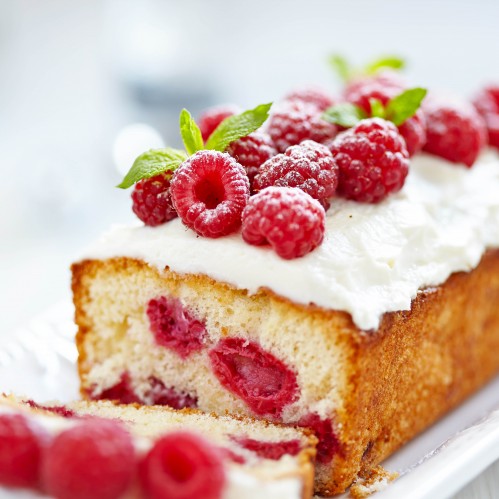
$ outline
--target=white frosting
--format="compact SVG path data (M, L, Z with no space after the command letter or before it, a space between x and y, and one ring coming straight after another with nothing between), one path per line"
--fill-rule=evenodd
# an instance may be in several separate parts
M358 327L365 330L377 328L383 314L390 311L409 310L413 299L421 288L442 284L452 272L469 270L477 266L486 248L499 246L499 158L495 152L486 151L471 169L428 155L420 155L412 160L410 173L403 189L380 204L370 205L335 199L327 215L327 228L324 244L305 257L289 261L281 259L270 248L250 246L237 234L218 239L196 237L194 232L185 228L178 219L154 228L139 226L114 228L85 253L84 257L102 259L119 256L139 258L160 269L166 266L179 273L202 273L253 293L263 287L272 289L275 293L301 304L314 303L322 307L349 312Z

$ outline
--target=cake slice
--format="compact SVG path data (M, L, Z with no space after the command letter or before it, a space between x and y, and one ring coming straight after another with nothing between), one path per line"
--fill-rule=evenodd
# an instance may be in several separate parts
M37 436L41 446L46 448L43 457L27 455L25 437L23 449L9 461L10 451L0 437L0 484L38 487L40 473L42 482L51 495L62 498L87 497L82 480L96 480L110 469L107 481L89 484L94 498L143 497L165 497L169 499L202 497L220 499L255 497L274 499L305 499L311 497L313 488L313 465L316 439L310 432L250 419L211 415L188 409L178 411L167 407L130 405L121 405L109 401L36 404L33 400L0 395L0 436L7 438L24 433L18 426L9 426L5 419L19 414ZM95 431L98 436L100 429L92 425L100 425L104 419L104 426L100 437L108 455L116 442L115 430L108 423L121 422L121 440L131 441L132 462L127 466L127 453L122 449L118 460L120 464L99 461L87 439ZM22 472L12 472L14 459L22 463ZM63 477L58 477L57 470L63 464ZM77 462L72 461L73 452L79 455ZM22 444L18 441L9 445L20 448ZM139 479L133 479L137 469ZM78 433L64 433L72 429ZM127 447L121 441L118 446ZM73 489L77 486L81 489L77 492Z

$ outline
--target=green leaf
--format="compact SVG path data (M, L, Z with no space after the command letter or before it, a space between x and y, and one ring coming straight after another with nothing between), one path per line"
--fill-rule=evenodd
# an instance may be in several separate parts
M417 87L405 91L395 97L389 101L386 107L386 115L388 119L398 126L402 124L416 113L427 93L427 89Z
M195 121L187 110L183 109L180 114L179 123L180 121L180 132L185 147L188 154L191 155L198 151L203 149L204 145L201 132Z
M171 148L165 148L163 149L152 149L144 153L137 157L128 173L123 180L117 187L124 189L128 188L137 182L146 178L150 178L166 171L174 171L183 162L187 159L187 154L183 151Z
M391 69L400 70L405 67L405 62L402 58L395 56L385 56L375 60L366 66L363 72L368 75L372 75L383 69L389 68Z
M343 82L348 82L352 77L353 71L348 61L341 55L336 54L329 57L329 63Z
M250 110L248 110L240 114L231 116L222 121L218 127L213 132L205 145L205 148L223 152L231 143L238 139L248 135L259 128L265 122L269 115L269 111L272 103L262 104Z
M337 124L343 127L349 128L354 126L361 120L367 117L366 113L359 107L351 103L346 102L331 107L326 110L322 116L322 118L331 123Z
M369 101L371 109L371 115L372 117L385 118L386 116L386 112L384 107L381 101L377 99L373 98L370 98Z

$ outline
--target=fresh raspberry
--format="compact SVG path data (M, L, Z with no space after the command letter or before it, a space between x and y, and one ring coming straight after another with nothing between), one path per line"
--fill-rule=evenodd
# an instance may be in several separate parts
M151 387L144 396L146 402L150 405L164 405L172 407L175 409L192 408L197 408L197 398L189 395L189 394L179 391L172 387L166 387L162 381L151 375L149 382Z
M349 92L348 101L358 106L362 109L370 116L372 112L371 108L370 99L378 99L385 107L391 99L401 93L402 89L395 86L391 86L381 83L377 79L361 86L355 91ZM398 127L399 132L404 138L409 156L413 156L417 152L421 150L426 141L426 121L422 110L419 109L414 115Z
M203 140L207 141L210 136L213 132L223 120L240 112L240 108L238 106L231 104L226 105L214 106L204 111L200 116L198 121L198 125L201 131Z
M474 108L466 102L452 102L438 99L438 97L431 96L425 104L424 108L427 124L427 140L424 151L434 154L454 163L462 163L468 167L472 166L486 143L486 127L483 119Z
M298 387L295 373L280 360L256 343L243 338L226 338L221 340L210 353L211 366L214 373L222 385L244 401L252 409L255 414L279 416L285 406L294 402L298 397Z
M122 495L129 486L135 470L135 462L134 449L130 435L119 423L115 421L92 418L80 423L56 436L44 455L42 466L42 477L47 493L59 499L116 499Z
M124 372L121 376L119 382L112 386L96 394L95 394L93 390L90 391L90 397L94 400L113 400L123 404L143 403L133 390L131 383L129 372Z
M263 132L257 131L234 142L228 147L227 152L239 162L245 169L250 182L250 186L253 186L253 181L260 168L263 163L277 154L277 151L269 135Z
M289 101L282 104L270 117L268 121L267 130L279 152L284 152L289 146L298 144L308 139L323 143L333 138L337 134L338 130L335 125L327 122L321 118L321 113L316 106L297 101Z
M338 183L338 168L331 153L327 147L310 140L307 140L298 145L289 147L285 153L275 156L264 163L255 179L254 184L255 192L270 186L287 187L297 187L316 199L327 209L328 199L335 194Z
M233 158L228 154L210 150L203 150L196 153L183 163L176 171L171 182L171 192L173 203L184 224L202 236L216 238L229 234L237 230L241 224L241 215L249 197L249 180L243 167Z
M310 252L320 245L324 237L325 229L325 212L323 207L309 195L297 188L283 187L268 187L251 198L243 213L242 237L248 244L257 245L270 244L279 256L285 259L291 259L301 257Z
M164 173L153 177L139 181L136 185L132 193L132 199L133 203L132 208L137 217L147 225L152 226L156 226L162 224L171 220L178 216L172 204L170 190L170 185L171 173Z
M148 497L152 499L220 499L226 482L222 452L204 439L197 435L183 431L170 433L158 440L142 461L140 467L140 477L142 485Z
M400 93L407 88L407 83L402 75L398 72L391 70L384 70L370 76L364 76L351 80L344 89L343 95L346 101L351 102L361 93L365 93L365 89L369 89L374 86L382 90L384 89L388 89L396 94Z
M286 95L284 99L285 101L294 102L299 102L314 105L319 111L323 111L337 103L330 95L321 88L313 87L303 87L295 90Z
M499 85L489 85L480 91L475 97L473 103L478 111L484 119L488 130L488 141L491 146L499 148Z
M301 451L301 444L299 440L293 440L277 442L266 442L244 437L236 436L232 436L231 439L242 447L255 453L260 457L264 459L275 460L279 460L282 456L287 455L295 456Z
M339 453L341 449L339 440L334 431L331 419L322 419L317 413L310 413L302 418L298 423L298 426L312 429L319 440L317 447L317 455L316 459L318 463L327 463L331 461L334 456Z
M182 305L179 299L161 296L150 300L147 306L147 314L150 325L150 329L154 336L157 344L167 348L175 352L184 359L194 352L199 350L203 347L203 343L207 333L205 324L194 316L192 312Z
M0 485L11 487L21 487L34 488L38 485L39 477L39 471L42 449L47 439L44 431L33 422L29 422L22 414L0 414Z
M330 148L340 169L338 193L349 199L362 202L376 203L385 198L388 194L399 191L404 184L408 171L409 165L408 154L404 140L393 123L377 118L373 118L362 121L354 127L341 134L331 143Z

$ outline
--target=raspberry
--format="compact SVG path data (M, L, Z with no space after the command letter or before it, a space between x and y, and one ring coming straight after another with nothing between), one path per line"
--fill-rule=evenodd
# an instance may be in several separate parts
M402 89L396 86L392 86L382 83L377 80L366 82L355 91L349 92L348 101L362 108L368 115L371 115L371 108L370 99L377 99L385 106L388 104L389 100L401 93ZM423 111L419 109L414 115L398 127L399 132L404 138L409 156L413 156L417 152L421 150L426 141L426 122Z
M451 162L464 164L468 167L472 166L486 142L486 127L483 120L474 107L465 102L453 102L439 101L437 97L432 97L425 103L424 110L427 122L427 140L424 150L432 154L442 157Z
M234 436L230 438L244 448L253 452L263 459L278 460L285 455L295 456L301 451L301 444L299 440L293 440L281 442L264 442L245 437Z
M328 206L328 199L335 194L338 183L338 168L328 148L313 141L307 140L298 145L289 147L285 152L270 159L263 164L254 182L254 189L258 191L270 186L287 187L297 187L316 199L324 206Z
M278 153L269 135L263 132L257 131L234 142L228 147L227 152L239 162L245 169L251 185L252 187L254 178L258 172L262 164L269 159Z
M473 102L475 107L484 119L488 130L488 141L491 146L499 148L499 85L489 85L480 91L476 96Z
M175 408L173 409L193 408L197 408L197 398L183 392L179 392L172 387L166 387L162 381L152 375L149 379L151 387L144 397L148 404L153 405L165 405Z
M135 393L131 385L130 377L128 372L123 372L118 383L104 390L97 394L90 393L90 397L95 400L113 400L123 404L138 403L143 403Z
M305 87L294 90L285 96L284 100L290 102L299 102L314 105L319 111L323 111L337 103L329 94L320 88L312 87Z
M284 152L289 146L298 144L308 139L321 143L325 142L336 136L338 130L335 125L327 122L321 118L321 113L316 106L297 101L283 103L270 117L268 121L267 131L274 142L279 152Z
M0 485L11 487L26 487L33 488L38 486L39 470L42 448L46 439L43 429L36 426L33 422L29 422L22 414L0 414Z
M340 175L338 193L349 199L362 202L376 203L382 200L390 193L399 191L404 184L409 165L408 154L404 140L393 123L377 118L362 120L359 124L338 136L330 145L331 150L340 169Z
M239 113L240 111L239 107L235 105L229 104L225 105L215 106L204 111L199 118L198 125L201 131L203 140L207 141L210 136L222 121L228 117Z
M147 314L150 324L150 328L155 338L157 344L174 351L182 358L186 358L192 353L201 349L207 333L204 323L199 320L177 299L160 296L160 297L150 300L147 306Z
M243 213L242 237L248 243L254 245L270 244L279 256L286 259L298 258L307 254L320 245L324 237L325 229L325 212L322 206L310 196L299 189L286 187L268 187L251 198Z
M158 440L140 464L140 477L143 488L151 499L199 499L220 499L226 482L225 471L223 465L223 455L221 451L199 436L183 431L178 431L167 435Z
M69 409L64 406L50 406L42 405L37 403L32 400L26 400L25 402L30 408L38 409L56 414L64 418L71 418L76 416L75 412Z
M183 163L176 171L171 182L171 192L173 203L184 224L202 236L216 238L229 234L237 230L241 224L241 215L249 197L249 180L243 167L230 155L211 150L204 150L196 153Z
M402 75L398 72L390 70L383 70L371 76L366 76L354 79L348 83L343 93L345 100L351 103L359 93L363 93L365 88L369 89L375 86L381 90L388 89L396 95L408 87Z
M335 434L332 423L330 419L321 419L319 415L315 413L310 413L302 418L298 423L298 426L309 428L313 430L319 441L317 448L317 455L316 459L318 463L326 463L330 462L335 454L339 453L341 449L339 440Z
M252 409L255 414L279 416L285 406L294 402L298 397L298 387L295 373L288 368L285 364L270 353L264 350L256 343L243 338L227 338L221 340L209 354L213 372L223 386L240 398Z
M47 493L59 499L114 499L120 497L128 487L134 474L135 466L134 450L130 434L116 421L91 418L59 434L47 449L42 466L42 477Z
M132 194L132 199L133 203L132 208L137 217L147 225L152 226L156 226L162 224L171 220L178 216L172 204L170 190L170 183L171 173L165 173L150 178L139 181L136 185Z

